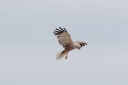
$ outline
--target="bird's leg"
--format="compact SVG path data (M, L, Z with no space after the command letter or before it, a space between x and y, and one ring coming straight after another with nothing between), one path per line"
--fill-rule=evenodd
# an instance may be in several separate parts
M65 59L69 58L68 57L68 52L67 55L66 54Z

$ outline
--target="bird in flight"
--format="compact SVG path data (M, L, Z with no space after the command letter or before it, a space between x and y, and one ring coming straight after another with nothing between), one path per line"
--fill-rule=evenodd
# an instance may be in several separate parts
M87 43L79 41L73 42L71 38L70 34L68 34L67 30L64 28L58 27L60 28L55 28L57 29L53 31L55 32L53 32L56 37L57 35L57 37L59 44L63 46L64 50L59 52L56 56L56 59L59 60L63 58L65 55L65 59L69 58L68 57L68 52L75 49L79 49L79 51L81 47L87 45Z

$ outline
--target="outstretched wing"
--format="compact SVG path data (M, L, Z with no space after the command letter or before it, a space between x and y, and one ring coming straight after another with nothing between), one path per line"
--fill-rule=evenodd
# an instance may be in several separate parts
M75 48L79 49L84 46L88 44L84 42L76 41L78 42L74 42Z
M71 38L70 34L68 34L67 30L64 28L59 27L59 29L56 28L56 31L55 29L53 33L55 33L53 34L57 36L58 40L59 43L64 47L68 46L69 45L73 44L73 42Z

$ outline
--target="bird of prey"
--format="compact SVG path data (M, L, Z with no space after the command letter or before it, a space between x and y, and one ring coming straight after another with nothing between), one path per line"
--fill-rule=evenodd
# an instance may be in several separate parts
M63 58L65 55L65 59L69 58L68 57L68 52L75 49L79 49L79 51L81 47L87 45L87 43L79 41L73 42L71 38L71 37L70 33L69 35L66 29L64 28L59 27L59 30L57 27L55 31L54 29L54 32L53 32L56 37L57 35L57 37L59 44L63 46L64 50L60 52L56 55L56 59L59 60Z

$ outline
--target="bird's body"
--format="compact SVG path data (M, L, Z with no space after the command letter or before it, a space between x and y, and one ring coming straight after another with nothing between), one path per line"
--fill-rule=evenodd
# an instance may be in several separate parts
M60 26L59 28L61 29L57 29L56 27L56 31L55 29L53 33L54 33L55 36L56 34L59 44L63 46L64 50L60 52L56 55L56 59L58 60L64 57L64 55L66 60L68 57L68 52L75 49L79 49L79 51L81 47L87 45L87 43L78 41L77 42L73 42L71 38L70 33L69 35L67 31L64 27L63 30Z

